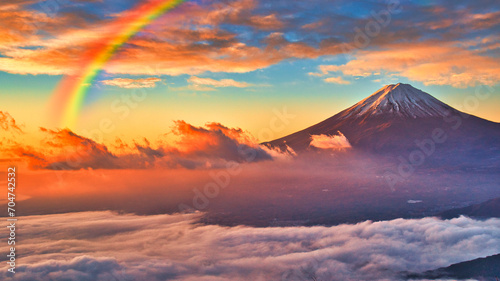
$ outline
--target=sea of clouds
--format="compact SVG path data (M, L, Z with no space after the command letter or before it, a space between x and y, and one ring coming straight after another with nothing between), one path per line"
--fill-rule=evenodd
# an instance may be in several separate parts
M16 275L12 278L5 268L0 273L0 280L146 280L150 281L163 280L333 280L401 280L405 271L420 272L446 266L455 263L500 253L500 219L476 220L465 217L448 220L441 220L436 218L408 219L375 222L367 221L352 225L301 227L278 227L258 228L245 226L229 227L199 224L198 220L202 214L183 214L142 216L102 211L19 217Z

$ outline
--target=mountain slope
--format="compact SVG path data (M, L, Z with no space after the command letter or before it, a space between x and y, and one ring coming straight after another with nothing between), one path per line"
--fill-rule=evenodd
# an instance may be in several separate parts
M419 279L424 278L433 280L434 279L452 278L462 280L474 278L480 280L490 280L492 281L499 280L500 274L500 254L491 256L454 264L447 267L425 272L421 274L409 274L407 275L409 279Z
M346 137L354 149L387 154L405 155L418 147L415 142L427 139L431 139L436 130L444 134L445 142L440 145L438 152L434 157L462 156L467 157L471 160L478 158L484 160L485 158L497 162L500 158L500 124L482 119L459 111L438 100L430 95L407 84L398 84L385 86L370 96L347 109L317 124L300 131L264 144L270 147L277 147L284 150L288 146L298 152L306 150L312 150L316 149L310 146L312 135L337 135L339 131Z
M500 198L495 198L482 203L478 204L471 205L463 208L453 209L443 212L439 215L443 218L448 219L461 216L459 215L465 215L470 217L481 218L500 217Z

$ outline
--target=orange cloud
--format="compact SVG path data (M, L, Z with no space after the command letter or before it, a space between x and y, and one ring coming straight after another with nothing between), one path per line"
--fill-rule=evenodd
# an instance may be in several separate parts
M137 75L148 74L162 74L175 75L186 74L197 75L207 71L216 72L244 73L265 68L290 57L317 57L324 53L323 51L297 43L285 43L274 48L250 46L242 42L232 41L209 45L191 44L181 45L169 42L153 42L149 40L136 39L131 42L134 46L123 50L106 67L106 72L118 74L133 74ZM140 61L135 58L141 57Z
M36 151L33 147L22 147L18 145L13 147L12 147L9 152L18 157L28 164L28 167L32 169L38 169L45 168L49 164L48 160L45 159L45 155Z
M256 140L251 137L241 129L237 128L228 128L219 123L209 123L202 127L197 127L189 124L184 121L176 121L172 132L179 138L175 143L175 148L184 155L194 158L198 157L207 158L224 159L239 162L251 162L265 160L271 160L272 158L263 147L257 144Z
M467 16L464 17L462 21L465 22L463 23L469 25L474 29L485 29L496 26L500 23L500 11L495 11L497 12L493 12L481 14L471 14Z
M8 155L21 158L32 169L68 170L91 169L138 169L154 167L181 168L193 169L198 168L224 167L228 162L254 162L272 159L279 156L264 147L261 147L254 138L244 131L238 128L228 128L219 123L209 123L202 127L197 127L189 124L184 121L176 121L171 132L175 138L167 140L159 138L158 145L153 146L146 138L142 142L129 145L118 139L114 146L115 152L110 151L107 146L76 134L68 129L58 130L57 131L41 128L46 137L42 139L38 148L15 143L6 148Z
M228 79L216 80L208 78L202 78L194 76L191 76L187 81L195 85L203 85L215 87L233 87L244 88L249 87L254 85L249 83L243 82L239 82L232 79Z
M313 30L322 27L325 23L327 21L323 20L319 20L321 21L318 21L303 25L301 28L304 29L309 30Z
M269 14L271 15L260 16L262 15L255 16L251 16L249 21L250 25L259 29L264 30L273 30L282 29L285 25L281 20L280 21L276 15L277 14Z
M0 145L2 148L0 151L0 162L8 159L11 163L17 162L17 154L13 153L11 149L18 146L20 141L22 141L22 137L26 134L21 128L21 127L9 113L4 111L0 111Z
M267 67L288 58L315 58L321 55L339 53L340 49L330 44L323 44L319 47L313 47L301 42L289 42L285 40L271 46L247 44L238 39L235 33L222 30L219 25L227 23L248 26L255 29L271 31L281 29L286 25L276 13L262 14L254 14L257 2L252 0L241 0L232 2L216 3L204 6L193 3L187 3L180 8L179 12L173 12L158 20L151 26L143 30L140 35L128 42L127 46L123 46L107 65L105 69L108 73L119 74L146 75L162 74L175 75L186 74L197 75L206 71L243 73ZM1 51L3 55L0 59L0 71L19 74L44 74L57 75L74 73L81 60L82 53L91 53L95 43L106 41L114 36L115 20L101 20L87 21L76 15L70 16L61 14L51 18L51 25L42 25L40 29L32 29L35 35L18 44ZM112 16L117 20L131 12L126 11ZM21 30L20 26L11 26L6 32ZM51 35L41 38L36 31L42 31ZM26 46L32 46L37 48L22 48Z
M487 85L493 85L500 81L500 59L484 56L477 51L465 49L455 45L447 45L432 41L419 43L402 43L393 45L381 50L371 51L359 51L354 55L354 59L343 65L334 65L320 66L321 74L333 72L342 74L346 76L370 76L378 73L406 77L411 80L422 82L426 85L450 85L454 87L461 88L482 84Z
M34 40L38 39L37 32L40 27L56 21L46 15L47 14L29 10L22 10L22 6L13 4L11 5L4 5L0 6L0 22L2 22L2 27L0 30L0 48L6 48L11 46L28 44L30 40Z
M150 77L148 78L135 79L123 78L117 78L109 80L104 80L100 82L104 84L117 87L130 89L131 88L154 88L156 85L156 83L162 81L162 79L154 77Z
M172 87L169 89L176 91L182 91L186 90L197 91L217 91L217 89L210 87L200 85L196 84L191 84L184 87Z
M19 126L17 124L15 120L8 112L0 111L0 128L4 130L5 131L12 131L16 133L23 133L23 132Z
M38 168L59 170L60 169L71 169L92 168L96 169L101 168L119 168L118 158L109 151L107 147L92 140L78 135L68 129L56 131L41 128L42 132L48 133L48 139L44 140L43 144L47 146L49 150L45 152L45 158L48 163L47 165L38 167Z
M286 24L281 20L279 19L277 15L273 13L264 15L253 15L251 12L257 7L258 1L254 0L238 0L240 1L223 2L214 4L208 12L206 12L201 23L215 25L222 23L226 23L250 26L257 29L266 30L275 30L283 28Z
M326 81L324 82L338 84L342 85L346 85L350 84L350 82L345 80L341 77L330 77L323 80Z
M362 22L339 18L340 23L346 25L345 31L335 31L332 38L331 27L334 23L327 19L317 19L309 24L281 15L279 10L261 11L258 0L238 0L199 4L189 1L146 28L119 50L105 67L106 72L114 74L149 75L179 75L183 74L198 75L207 71L241 73L262 69L288 59L308 59L328 55L337 55L347 51L342 48L345 39L351 37L352 30L348 27ZM414 11L430 17L427 21L414 23L415 29L402 31L391 25L385 33L373 39L369 48L379 48L373 51L361 50L353 54L357 59L342 66L342 72L365 76L376 72L374 62L386 62L396 67L395 71L388 70L389 74L411 77L428 84L450 84L456 87L466 87L478 83L495 83L498 79L498 60L484 56L484 52L498 48L498 40L469 49L459 37L469 35L470 31L492 28L499 23L498 12L482 13L473 13L468 10L450 13L445 17L436 17L446 12L445 8L437 7L433 9ZM108 15L112 18L87 20L88 15L76 13L63 13L50 16L24 8L25 1L17 3L0 5L0 22L4 23L0 32L0 71L21 74L44 74L57 75L73 73L81 60L82 53L91 52L96 42L104 42L115 36L116 24L122 17L130 15L129 11ZM223 30L226 24L243 26L265 37L261 40L255 36L246 41L233 30ZM293 28L298 32L315 31L321 39L312 39L304 34L298 41L287 40L283 34ZM440 36L440 41L417 42L427 32L438 35L439 30L446 30L446 36ZM216 87L205 84L192 84L186 89L212 91ZM321 76L341 69L333 69L311 74ZM354 66L361 66L361 70L356 71ZM362 66L366 58L368 66ZM387 58L378 59L379 54ZM34 22L36 26L25 25ZM485 66L482 71L479 65Z

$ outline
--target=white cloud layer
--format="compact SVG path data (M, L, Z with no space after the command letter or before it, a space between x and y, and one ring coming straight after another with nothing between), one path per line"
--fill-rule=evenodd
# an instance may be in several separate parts
M15 278L9 278L4 267L0 274L1 280L135 280L271 280L398 280L400 271L419 272L498 253L500 252L500 218L481 221L464 217L448 220L429 218L408 220L402 219L378 222L367 221L353 225L342 225L330 227L292 227L282 228L226 227L196 224L199 214L150 216L120 215L109 212L86 212L24 217L19 217L23 229L19 233L18 258Z

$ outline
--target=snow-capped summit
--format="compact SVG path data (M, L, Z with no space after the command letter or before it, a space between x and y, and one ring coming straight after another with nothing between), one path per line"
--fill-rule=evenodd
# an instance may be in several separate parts
M420 117L440 117L445 116L448 111L452 108L441 102L432 96L408 84L399 83L386 86L380 89L373 94L344 111L340 117L342 119L350 117L359 117L364 118L377 115L388 114L403 117L415 118Z

